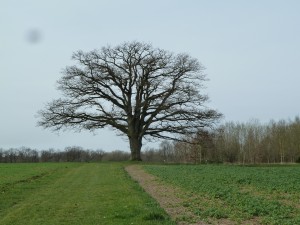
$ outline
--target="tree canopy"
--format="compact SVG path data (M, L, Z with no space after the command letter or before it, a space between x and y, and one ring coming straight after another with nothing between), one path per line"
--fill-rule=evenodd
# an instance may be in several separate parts
M177 140L183 135L196 133L200 129L210 126L222 115L215 110L207 108L204 104L208 101L208 96L203 93L203 82L207 79L203 72L204 68L197 59L185 54L174 54L168 51L154 47L150 44L135 42L127 42L115 47L104 47L100 50L95 50L88 52L76 51L71 58L75 61L75 65L66 67L62 72L63 76L58 82L58 89L63 92L63 97L47 104L44 110L39 111L40 118L38 125L56 130L64 128L94 130L108 126L113 128L128 137L133 160L140 160L140 154L143 138L157 138Z

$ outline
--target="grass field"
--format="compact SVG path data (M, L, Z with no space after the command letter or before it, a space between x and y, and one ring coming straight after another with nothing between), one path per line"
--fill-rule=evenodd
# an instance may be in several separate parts
M248 166L226 165L145 165L144 169L148 172L158 177L164 182L178 186L194 197L192 199L187 196L187 200L184 206L190 208L199 219L205 221L216 221L221 220L228 221L232 221L237 224L241 223L246 224L264 224L293 225L300 224L300 166L283 166L279 165L275 166Z
M0 164L0 225L66 225L87 225L146 224L174 224L154 200L139 187L137 183L131 180L123 169L124 164L92 163L39 163L35 164Z

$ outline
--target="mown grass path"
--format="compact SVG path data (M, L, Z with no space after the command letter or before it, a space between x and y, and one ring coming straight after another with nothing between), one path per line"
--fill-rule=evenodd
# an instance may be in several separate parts
M41 172L41 176L35 174L33 177L30 172L27 178L22 177L20 181L14 176L13 182L9 184L8 174L4 183L0 181L0 223L2 225L72 225L95 225L124 224L128 225L133 224L174 224L167 215L152 198L141 189L138 184L131 180L123 168L123 164L108 164L84 163L82 164L61 164L56 168L46 169ZM6 168L8 172L10 168Z

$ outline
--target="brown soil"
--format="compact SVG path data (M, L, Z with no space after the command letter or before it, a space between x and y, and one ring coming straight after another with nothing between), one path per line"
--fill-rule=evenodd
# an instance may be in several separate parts
M137 165L131 165L124 168L132 178L137 181L144 190L152 196L169 215L170 217L180 225L194 225L217 224L221 224L226 225L235 224L235 222L225 219L206 222L202 221L199 217L192 212L192 208L183 206L187 203L192 202L193 199L200 197L190 193L185 192L179 188L163 183L156 177L147 173L143 170L141 166Z

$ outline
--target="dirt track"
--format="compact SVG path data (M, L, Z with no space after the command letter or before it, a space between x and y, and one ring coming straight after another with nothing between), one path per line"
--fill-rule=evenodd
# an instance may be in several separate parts
M125 167L125 169L133 179L137 181L143 189L153 197L160 205L170 216L176 222L181 225L193 224L198 225L202 225L207 224L201 221L197 221L197 217L193 213L188 210L189 208L183 206L187 199L187 194L181 190L172 186L164 184L158 180L155 176L149 174L144 171L141 166L137 165L133 165ZM187 221L195 221L192 223Z

